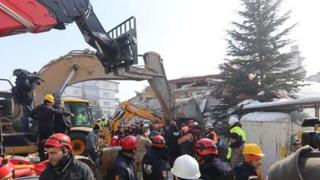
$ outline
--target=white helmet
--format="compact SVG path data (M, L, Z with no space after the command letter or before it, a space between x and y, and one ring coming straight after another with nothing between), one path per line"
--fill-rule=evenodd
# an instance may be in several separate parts
M235 115L231 116L229 118L229 125L232 126L238 122L239 122L239 120L237 116Z
M201 176L198 162L192 157L188 155L181 155L183 156L179 156L175 161L172 170L171 168L171 173L176 176L183 179L197 179Z

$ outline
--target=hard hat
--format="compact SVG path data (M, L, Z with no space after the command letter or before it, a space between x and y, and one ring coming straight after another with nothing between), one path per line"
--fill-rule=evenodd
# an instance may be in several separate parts
M127 150L137 149L136 148L138 143L136 137L131 135L127 136L123 139L123 140L121 144L122 149Z
M10 162L9 162L3 158L1 156L0 161L0 177L1 179L4 178L9 175L10 172L13 172L14 168L13 164Z
M230 126L232 126L238 122L239 122L239 120L237 116L230 116L229 118L229 122L228 122Z
M155 147L164 148L166 143L166 142L163 136L159 135L156 135L156 136L152 138L152 146Z
M45 94L44 100L49 101L47 102L53 103L54 101L54 96L51 94L47 94L46 96Z
M242 151L243 155L251 155L260 156L260 157L264 156L264 155L259 145L258 145L254 143L248 143L250 144L246 144Z
M57 133L52 135L46 140L45 145L45 147L61 147L65 146L66 147L70 150L72 149L71 140L71 139L68 135L61 133Z
M195 150L197 154L202 156L209 155L216 155L218 154L218 150L213 140L212 140L208 138L203 138L198 141L197 141L195 146Z
M176 176L183 179L198 179L201 175L198 162L192 157L188 155L183 155L179 157L174 161L173 169L172 167L171 172L171 173Z

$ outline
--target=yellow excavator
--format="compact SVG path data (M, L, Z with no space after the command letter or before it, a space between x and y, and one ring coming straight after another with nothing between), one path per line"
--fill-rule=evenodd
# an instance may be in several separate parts
M135 117L139 117L150 121L153 122L162 122L163 124L164 120L163 117L159 117L153 113L146 109L138 108L139 107L134 107L130 101L126 101L122 103L121 103L119 107L119 109L111 120L111 126L110 124L111 129L115 132L119 129L120 124L124 121L129 121L135 118Z
M42 103L44 96L49 93L55 94L56 96L60 96L68 85L90 80L132 80L136 81L147 80L154 91L162 107L164 114L164 119L174 119L174 113L175 101L168 84L160 55L154 52L148 52L143 55L144 63L144 67L140 67L132 66L125 68L118 69L117 71L106 73L104 67L96 56L94 52L87 50L84 51L73 51L57 59L50 61L47 65L43 66L37 74L42 82L35 87L34 94L35 94L34 99L35 105ZM73 137L73 144L77 154L82 154L85 146L85 135L92 130L92 126L76 126L72 128L70 136ZM9 119L13 122L19 122L22 112L19 104L14 104L12 96L9 96L5 104L5 107L10 107L11 114ZM86 111L89 113L90 108L86 100L76 101L70 101L70 98L65 104L71 106L71 104L77 104L87 108ZM11 150L5 153L15 153L19 145L12 144L9 146L5 145L5 147ZM92 116L88 120L93 123ZM3 120L4 116L1 117ZM72 134L77 134L76 136ZM80 134L82 134L80 139Z

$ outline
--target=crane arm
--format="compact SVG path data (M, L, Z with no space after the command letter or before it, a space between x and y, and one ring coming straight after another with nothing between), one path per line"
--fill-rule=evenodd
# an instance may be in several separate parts
M0 0L0 37L13 35L28 32L33 33L37 33L49 31L54 28L57 29L65 29L67 24L75 22L80 30L84 38L89 45L96 49L96 55L104 67L106 72L116 70L122 67L126 67L137 63L138 53L137 55L136 32L136 24L134 16L130 18L108 32L105 31L95 14L89 0L7 0Z

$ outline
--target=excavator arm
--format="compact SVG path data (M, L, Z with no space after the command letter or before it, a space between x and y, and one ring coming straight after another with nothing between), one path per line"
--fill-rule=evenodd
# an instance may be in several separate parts
M89 45L96 49L96 55L104 67L106 72L108 72L132 65L137 63L138 53L137 55L136 32L136 24L134 16L130 18L108 32L106 32L96 16L90 3L89 0L0 0L0 37L24 33L26 32L37 33L49 31L54 28L57 29L66 29L65 23L66 24L75 22L79 28L84 38Z
M148 80L152 88L155 92L155 95L158 99L163 109L164 119L169 120L174 119L174 97L169 87L160 55L154 52L148 52L143 55L145 67L138 67L132 66L126 69L120 69L116 72L105 73L103 67L94 53L90 51L74 51L57 59L53 60L46 65L42 67L38 73L38 77L44 81L35 87L35 104L38 105L43 101L43 97L48 93L53 93L59 96L67 85L71 85L80 82L91 80L133 80L137 81ZM132 108L131 111L135 111Z
M124 120L130 121L131 120L135 117L139 117L143 118L152 122L164 122L163 118L161 118L146 110L136 107L133 106L130 101L126 101L121 104L119 108L122 110L117 113L116 114L111 121L111 125L110 126L115 133L119 128L121 123L123 119Z

